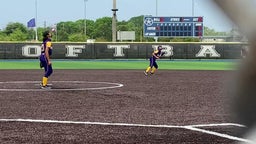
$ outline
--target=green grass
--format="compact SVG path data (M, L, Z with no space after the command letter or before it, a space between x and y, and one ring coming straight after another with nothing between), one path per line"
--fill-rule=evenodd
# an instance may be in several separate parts
M73 60L54 60L52 61L53 65L53 68L56 69L144 69L149 65L149 61L145 60L86 60L82 61L82 60L77 61ZM169 61L171 60L161 60L157 62L159 66L159 69L172 70L233 70L237 64L235 61L213 60L175 60ZM39 69L39 62L36 60L0 60L0 69Z

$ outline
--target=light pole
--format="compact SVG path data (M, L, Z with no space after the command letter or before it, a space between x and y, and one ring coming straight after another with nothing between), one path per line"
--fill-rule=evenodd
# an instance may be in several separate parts
M194 17L194 0L192 0L192 17Z
M89 0L84 0L84 31L85 37L87 35L86 26L86 2Z
M117 32L116 27L117 17L116 13L118 10L116 7L116 0L113 0L113 7L112 12L113 10L112 24L112 42L116 42L116 36Z
M156 0L155 7L156 5L156 15L155 15L157 18L158 14L158 0ZM158 43L158 37L156 36L154 38L156 43L157 41Z
M35 0L35 37L36 41L38 41L38 37L37 26L37 0Z

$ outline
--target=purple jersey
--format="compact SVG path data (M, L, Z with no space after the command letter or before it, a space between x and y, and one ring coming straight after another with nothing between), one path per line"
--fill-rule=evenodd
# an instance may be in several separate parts
M162 56L161 55L161 50L156 50L152 53L154 54L158 57ZM153 55L152 56L152 57L155 61L156 57Z
M49 55L52 55L52 51L51 47L52 47L51 39L48 39L44 41L42 45L42 49L41 52L42 54L45 53L46 47L50 47L48 50Z

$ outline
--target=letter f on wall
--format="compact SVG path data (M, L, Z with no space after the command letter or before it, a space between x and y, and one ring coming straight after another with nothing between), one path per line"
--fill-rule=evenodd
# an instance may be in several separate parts
M66 48L67 50L66 57L78 57L78 53L82 53L82 49L85 49L85 46L83 45L67 45Z

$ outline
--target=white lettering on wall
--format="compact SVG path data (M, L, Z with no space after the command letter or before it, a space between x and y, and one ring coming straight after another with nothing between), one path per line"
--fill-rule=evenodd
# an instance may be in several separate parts
M130 45L108 45L107 48L110 49L115 49L115 53L113 54L115 58L116 57L124 57L125 55L123 51L125 49L129 49L130 47Z
M26 57L36 57L40 56L41 52L41 46L35 45L26 45L22 47L22 55Z
M163 57L168 57L173 56L173 46L169 45L161 45L163 49L162 48L162 53L164 53ZM152 45L153 50L157 50L157 47L160 45Z
M196 54L196 57L207 57L207 53L210 57L220 57L220 54L216 51L215 46L216 45L201 45L201 49L200 49L199 53Z
M65 46L67 50L66 57L78 57L78 53L82 53L82 50L86 48L85 47L84 45L67 45Z
M208 57L206 56L213 57L220 57L221 55L216 51L215 46L216 45L201 45L200 48L199 52L194 56L199 57ZM41 46L39 45L26 45L22 47L22 55L25 57L36 57L40 56L41 52ZM65 45L66 51L65 57L78 57L80 53L81 54L83 53L83 49L87 48L86 47L85 45ZM107 45L107 48L110 49L114 49L114 53L113 56L116 57L123 57L125 56L124 51L124 49L130 49L130 45ZM163 54L164 53L163 57L169 57L174 55L174 47L170 45L161 45L163 49L162 50ZM152 45L152 47L155 51L159 45Z

